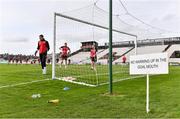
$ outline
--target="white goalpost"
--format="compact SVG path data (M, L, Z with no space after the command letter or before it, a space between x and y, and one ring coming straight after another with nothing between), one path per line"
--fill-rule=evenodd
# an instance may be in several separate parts
M107 34L109 27L108 29L107 25L100 24L93 19L93 22L84 20L84 19L79 18L59 13L54 13L54 20L53 37L54 35L53 41L52 64L52 79L56 79L77 84L88 86L92 86L90 87L107 84L108 74L109 76L108 67L108 58L103 59L108 53L108 47L97 46L97 56L96 69L91 71L90 66L91 60L89 54L89 49L91 48L82 48L81 43L87 42L87 43L92 41L94 46L94 42L98 44L103 38L108 38L108 34ZM111 67L113 67L113 74L116 80L112 82L116 82L128 79L138 78L138 76L133 76L133 77L129 75L129 65L117 65L115 64ZM62 67L58 66L60 65L60 59L61 61L59 47L63 45L66 42L68 45L73 51L68 57L69 64L68 64L67 68ZM124 38L128 38L126 36L133 38L133 51L135 55L137 52L137 35L125 32L122 31L117 29L113 29L114 42L115 40L119 41L119 38L121 38L121 34ZM102 63L102 62L106 62L107 63ZM106 40L103 42L107 42ZM126 53L124 50L124 54Z
M55 79L55 66L56 52L56 13L54 13L54 25L53 34L54 32L53 37L53 46L52 59L52 79Z

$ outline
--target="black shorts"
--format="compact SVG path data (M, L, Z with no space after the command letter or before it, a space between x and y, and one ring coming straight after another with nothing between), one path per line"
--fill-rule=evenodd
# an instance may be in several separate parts
M96 62L97 60L97 58L95 57L90 57L92 62Z
M45 66L46 68L46 62L47 52L39 54L40 56L40 60L37 60L41 62L42 69L44 69ZM36 60L35 59L35 61L36 61ZM35 62L34 61L34 63L35 63Z
M61 55L61 59L63 60L67 60L68 56L66 55Z

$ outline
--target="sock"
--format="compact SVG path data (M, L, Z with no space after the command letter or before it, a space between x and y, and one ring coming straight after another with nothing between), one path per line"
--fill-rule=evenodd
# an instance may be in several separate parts
M43 75L44 74L46 74L46 67L44 67Z

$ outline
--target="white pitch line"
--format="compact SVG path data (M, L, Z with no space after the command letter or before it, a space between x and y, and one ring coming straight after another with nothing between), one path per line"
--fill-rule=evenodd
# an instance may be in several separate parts
M0 86L0 89L5 88L18 86L23 85L30 84L38 82L41 82L46 81L51 79L45 79L43 80L38 80L27 82L14 84L2 86Z
M23 85L30 84L38 82L41 82L46 81L51 79L45 79L43 80L36 80L34 81L21 83L15 84L10 85L0 86L0 89L5 88L13 87ZM73 83L87 86L94 87L108 84L108 82L99 84L100 85L94 85L85 83L79 82L68 80L66 80L61 78L57 78L55 79L59 79L59 80ZM122 81L130 79L140 78L141 77L145 77L143 76L136 76L134 77L121 79L119 80L113 81L113 83Z
M72 80L68 80L61 78L55 78L61 81L69 82L72 83L86 86L92 87L96 87L97 85L90 84L82 82L77 82Z
M128 80L135 79L144 77L146 76L142 75L140 76L136 76L127 78L119 79L113 79L116 80L112 82L114 83L119 82L126 80ZM99 84L99 86L104 85L110 84L108 83L110 82L107 82Z

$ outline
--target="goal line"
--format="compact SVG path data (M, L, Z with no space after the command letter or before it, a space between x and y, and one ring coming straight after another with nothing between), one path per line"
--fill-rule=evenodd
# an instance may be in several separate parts
M94 85L93 84L89 84L84 82L80 82L72 80L66 79L66 77L62 77L58 78L56 77L55 79L62 81L68 82L72 83L86 86L91 87L95 87L109 84L109 82L106 82ZM136 79L141 78L146 76L142 75L141 76L137 76L125 78L117 79L113 80L113 83L119 82L132 79Z

